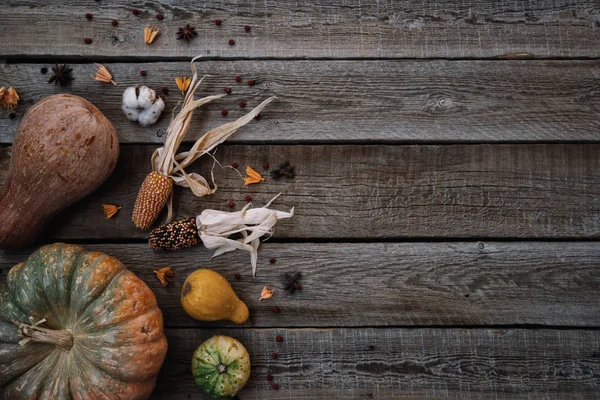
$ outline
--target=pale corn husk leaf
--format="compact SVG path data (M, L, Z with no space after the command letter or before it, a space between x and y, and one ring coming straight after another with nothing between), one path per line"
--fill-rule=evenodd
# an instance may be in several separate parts
M187 174L184 169L203 155L208 153L234 133L241 127L251 121L269 103L274 100L275 96L268 98L247 114L235 121L222 125L207 132L194 144L191 150L177 154L178 149L189 129L192 116L195 109L202 105L225 96L226 94L209 96L195 101L193 95L204 78L199 79L194 62L198 57L191 61L191 69L193 73L190 86L185 95L182 107L178 114L172 119L166 132L165 145L154 152L151 160L153 171L157 172L166 177L170 177L176 185L190 188L196 197L201 197L213 193L218 189L213 179L213 188L205 178L196 173ZM172 205L169 201L169 209L168 220L172 219Z
M199 236L205 247L216 250L213 257L235 250L243 250L250 252L253 277L256 273L257 261L260 238L266 235L272 235L274 226L278 220L292 217L294 213L294 208L287 212L267 208L278 195L263 207L251 209L249 204L239 211L229 212L214 210L205 210L195 218ZM228 238L231 234L241 233L243 238L235 240Z

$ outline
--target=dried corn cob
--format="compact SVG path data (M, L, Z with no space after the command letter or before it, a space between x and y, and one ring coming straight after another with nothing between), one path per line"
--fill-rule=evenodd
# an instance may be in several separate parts
M150 247L156 250L174 250L188 248L198 244L202 241L199 236L195 218L184 218L159 227L151 231L149 235L149 243Z
M173 188L173 180L170 178L153 171L147 175L143 182L136 199L132 216L133 223L139 228L144 229L148 229L157 218L171 196Z

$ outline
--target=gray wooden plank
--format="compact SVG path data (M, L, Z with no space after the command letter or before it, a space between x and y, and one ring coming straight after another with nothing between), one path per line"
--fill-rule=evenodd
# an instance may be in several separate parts
M152 399L208 399L196 386L190 373L191 357L196 347L214 334L230 335L241 341L250 353L252 370L248 384L239 394L240 399L263 398L319 400L334 399L422 399L426 398L481 399L597 399L600 391L600 337L598 331L573 330L413 329L329 329L199 330L187 329L167 330L169 350ZM279 387L276 392L265 377L270 374ZM275 341L275 335L284 336L282 344ZM279 355L277 359L270 358L273 351Z
M242 252L230 253L211 260L212 251L200 247L176 252L154 252L146 244L85 244L86 249L104 252L119 259L149 285L156 295L167 327L242 327L229 322L205 323L193 320L185 314L180 303L180 290L187 276L198 268L210 268L220 273L230 281L235 291L250 309L250 319L243 327L322 327L458 325L535 325L581 327L600 327L599 303L600 271L598 267L600 248L597 243L573 242L516 242L382 243L272 244L267 242L260 248L257 278L252 278L248 253ZM291 295L283 290L282 273L302 272L303 290ZM0 255L0 280L4 279L10 268L27 257L30 251ZM152 271L169 265L177 272L171 284L164 289ZM265 284L276 290L272 299L258 302L259 294ZM281 313L273 313L272 306L279 306ZM276 259L275 265L268 262L272 258ZM241 275L240 279L233 278L236 273Z
M204 209L239 210L245 205L244 195L253 195L255 206L264 204L278 193L284 193L274 205L281 210L296 206L295 217L278 222L275 234L276 239L453 238L593 238L600 235L600 144L528 144L522 145L368 146L344 145L297 146L275 145L224 145L215 155L225 167L237 162L242 173L249 164L265 174L262 164L267 162L274 166L289 159L296 169L296 178L275 180L268 177L264 183L245 186L239 174L230 168L215 167L215 179L220 189L213 195L197 199L189 189L175 187L175 216L195 216ZM147 233L134 228L129 218L141 183L150 169L150 158L155 146L124 146L115 172L101 188L57 217L47 233L50 240L93 239L146 239ZM189 169L209 178L212 160L205 156ZM116 218L106 220L102 212L102 204L116 204L123 207ZM0 162L6 167L9 149L5 147L0 153ZM6 181L7 167L0 171L0 182ZM230 201L236 202L234 208L227 207Z
M373 0L337 0L324 2L284 0L257 2L215 1L200 3L193 0L170 0L153 3L137 1L106 1L56 0L40 1L5 0L0 15L0 25L7 34L0 41L0 54L8 56L55 56L156 57L208 55L214 57L324 57L328 58L395 57L421 58L492 57L524 52L540 57L599 57L598 34L600 5L594 0L546 0L534 1L485 0L469 3L454 0L381 2ZM187 23L195 25L199 37L189 43L176 40L175 31ZM162 33L151 46L144 44L142 30L147 25L159 25ZM85 20L85 13L93 13L93 21ZM141 13L136 17L130 11L136 7ZM162 13L164 20L159 22L155 17L157 13ZM224 20L220 27L215 26L214 19ZM94 43L86 45L83 38L92 38ZM120 21L117 27L110 26L113 19ZM252 26L250 32L244 32L244 25ZM228 44L230 39L236 40L235 47Z
M600 61L389 61L298 61L210 61L198 63L199 72L211 74L197 96L222 92L226 86L232 88L232 95L204 107L195 113L188 140L197 139L209 128L241 116L245 110L237 106L242 100L247 102L246 110L272 94L279 98L264 111L260 122L246 126L232 137L231 142L307 142L354 141L369 142L404 141L421 142L444 141L506 142L535 141L600 141L600 100L598 85ZM0 64L0 84L15 87L23 98L14 115L0 110L0 143L11 143L20 118L33 103L50 94L69 92L85 97L101 109L114 124L123 143L161 142L155 132L168 126L172 109L183 99L175 84L175 77L190 74L189 62L161 63L125 63L107 64L120 86L96 82L89 77L95 73L95 64L72 64L74 80L71 86L62 88L46 83L49 76L39 73L42 67L49 68L51 64ZM159 123L146 129L126 119L120 108L123 89L138 84L145 84L158 90L165 86L170 90L166 109ZM245 82L252 78L257 83L250 88ZM230 110L226 119L220 114L223 108ZM235 83L235 76L243 77L242 83ZM141 70L147 71L147 77L140 76Z

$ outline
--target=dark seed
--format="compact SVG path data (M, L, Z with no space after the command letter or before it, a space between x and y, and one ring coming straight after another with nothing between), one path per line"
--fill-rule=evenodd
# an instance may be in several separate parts
M242 101L240 101L239 106L240 107L242 108L246 106L246 102Z
M270 261L271 264L275 264L276 263L276 259L275 258L271 258Z
M87 20L91 20L93 19L93 15L90 13L86 13L85 16Z
M279 385L277 384L272 384L272 388L276 390L279 389Z
M90 38L85 38L84 40L85 44L91 44L93 40Z
M237 168L238 166L237 162L234 162L230 165L234 168Z
M48 68L44 67L42 67L40 71L42 74L46 74L48 72Z
M156 14L156 19L161 21L164 20L164 16L161 14Z
M229 41L229 45L231 45L231 46L235 45L235 40L231 39Z
M217 19L214 21L215 25L220 26L222 23L222 21L218 19Z
M275 306L272 309L273 312L276 313L280 313L281 311L279 307Z
M10 119L14 119L16 118L16 114L14 113L10 113L9 116Z
M269 165L266 161L264 164L263 162L263 167L264 169L268 169L269 167Z
M250 32L251 28L250 26L245 26L244 28L246 32Z
M232 201L231 200L228 204L229 207L231 208L235 207L235 203Z
M224 90L226 94L231 94L232 90L231 88L226 87Z
M276 341L279 342L283 342L283 337L281 335L277 335L276 337Z
M221 110L222 117L223 116L227 116L228 114L228 110L225 109Z
M141 70L140 73L140 75L144 77L145 75L146 77L147 73L145 70Z
M267 381L269 381L269 382L273 380L273 376L271 375L267 375Z
M169 94L169 89L166 87L162 87L162 89L161 89L164 94L167 95Z
M241 77L240 76L236 76L235 78L236 82L241 82Z
M277 359L278 355L277 353L272 353L271 357L274 359Z
M240 279L241 277L242 276L238 273L237 273L234 275L235 279Z
M140 14L140 11L137 9L133 9L131 10L132 14L136 15L136 16Z
M252 200L252 197L248 195L245 196L245 201L249 201L248 202Z
M248 80L248 84L249 86L253 86L255 83L255 81L253 80Z
M118 26L118 21L116 20L112 20L111 24L113 25L111 26Z

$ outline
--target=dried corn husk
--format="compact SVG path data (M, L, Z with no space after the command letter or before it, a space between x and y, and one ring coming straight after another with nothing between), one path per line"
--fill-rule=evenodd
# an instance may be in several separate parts
M294 207L288 212L269 209L270 204L280 195L278 195L262 207L250 209L251 204L247 204L241 211L229 212L214 210L204 210L196 219L196 224L198 228L198 233L205 247L216 250L213 257L238 249L247 251L251 253L252 276L256 275L258 248L260 244L260 238L265 235L272 235L274 226L278 220L293 217ZM242 238L235 240L227 237L240 232Z
M167 128L164 146L157 149L152 155L152 167L153 171L165 177L171 178L176 185L190 188L194 194L199 197L214 193L217 189L216 184L213 188L204 177L196 173L189 174L184 170L201 156L208 153L243 126L254 119L264 108L268 104L275 99L275 96L268 98L250 112L235 121L217 127L204 134L193 146L190 150L177 154L178 149L189 129L191 120L194 110L200 106L227 95L225 94L214 95L195 100L193 95L204 78L199 79L194 63L198 56L191 61L191 68L193 75L189 89L186 93L181 110L172 120ZM169 208L168 221L172 219L172 204L170 199L168 204Z

